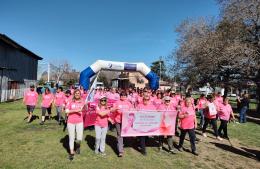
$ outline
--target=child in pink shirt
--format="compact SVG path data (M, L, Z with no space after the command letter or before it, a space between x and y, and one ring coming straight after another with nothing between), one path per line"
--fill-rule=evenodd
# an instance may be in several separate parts
M198 157L198 153L196 151L195 140L196 138L195 133L195 129L197 126L197 122L196 117L195 110L190 97L189 97L185 99L185 105L182 106L179 114L180 124L181 133L179 143L178 150L181 151L182 151L181 149L183 145L186 133L188 132L189 135L192 152L192 154L197 155Z
M96 109L97 117L96 116L95 129L96 136L95 145L95 152L96 154L101 153L101 155L106 155L105 152L105 144L106 136L108 128L108 123L110 112L110 110L107 105L107 97L105 96L101 96L99 100L99 103Z
M51 111L52 103L54 99L54 97L52 93L51 93L49 88L47 87L46 86L45 91L42 95L42 101L41 105L42 109L42 119L40 123L40 125L43 125L45 121L45 117L46 111L48 111L49 121L51 118Z
M221 122L220 126L218 130L218 134L224 138L229 139L228 137L227 130L227 123L228 123L230 119L230 115L233 120L234 118L234 116L232 108L230 104L229 105L229 100L230 99L226 98L224 99L224 103L219 106L219 110L218 114ZM222 135L222 134L222 129L224 133L224 135Z
M25 92L23 100L23 102L26 106L27 107L28 117L27 122L30 123L31 121L31 120L33 113L34 110L38 100L38 94L39 93L35 92L35 87L34 85L30 85L30 90Z
M73 99L67 104L66 109L66 113L68 116L67 125L69 136L69 142L70 152L69 159L72 160L73 160L75 152L74 151L74 142L76 142L76 152L78 154L80 154L80 146L83 136L83 114L82 112L84 108L85 104L85 103L81 98L81 94L79 89L75 89L74 92ZM76 137L76 141L75 140Z

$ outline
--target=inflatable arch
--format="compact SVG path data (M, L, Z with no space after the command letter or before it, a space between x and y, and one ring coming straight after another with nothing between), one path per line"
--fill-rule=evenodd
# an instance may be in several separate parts
M119 62L107 61L101 60L97 60L97 61L87 68L80 73L80 85L86 90L88 90L90 83L90 78L100 71L101 69L105 70L124 71L137 71L141 73L148 79L150 88L153 90L155 90L159 88L159 78L154 72L153 73L149 67L148 67L143 63L133 63Z

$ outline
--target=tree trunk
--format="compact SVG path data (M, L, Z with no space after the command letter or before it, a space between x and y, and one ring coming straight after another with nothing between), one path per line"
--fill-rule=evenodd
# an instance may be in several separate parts
M255 77L257 77L256 80L257 89L256 87L257 102L257 113L259 113L260 115L260 70L258 70L258 75Z

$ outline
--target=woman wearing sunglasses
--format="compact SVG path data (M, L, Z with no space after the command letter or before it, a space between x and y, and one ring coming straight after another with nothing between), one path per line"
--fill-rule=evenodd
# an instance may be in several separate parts
M108 121L110 113L110 110L107 104L107 97L103 95L103 96L100 97L98 107L97 105L96 111L97 115L95 123L95 132L96 136L95 143L95 153L97 154L106 155L105 152L105 144L106 136L108 128Z
M170 111L173 111L177 113L176 107L171 104L171 97L167 96L165 96L163 100L164 100L164 104L161 104L158 109L158 110L162 111L166 111L164 112L166 113ZM175 154L176 153L173 148L173 136L171 135L167 135L169 136L159 136L159 150L161 151L163 147L163 142L164 138L167 138L168 148L169 146L169 152L173 154ZM165 114L166 116L168 115L166 114Z
M68 116L67 122L67 126L69 135L69 142L70 152L69 159L72 160L73 160L74 156L74 143L75 141L76 142L76 153L79 154L80 154L80 144L82 140L83 136L83 118L82 111L85 105L84 101L81 98L81 94L79 89L75 89L72 101L70 101L66 107L66 112ZM75 140L75 136L76 137L76 141ZM75 132L76 130L76 134Z

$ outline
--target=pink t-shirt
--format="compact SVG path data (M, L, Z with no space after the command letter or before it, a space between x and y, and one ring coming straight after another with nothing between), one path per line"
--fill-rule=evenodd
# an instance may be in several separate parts
M47 94L46 96L45 92L43 95L42 93L42 102L41 106L45 108L46 108L50 107L53 101L54 97L52 93Z
M70 123L74 124L83 122L83 116L82 112L76 112L74 113L69 113L68 116L68 123ZM77 110L83 108L85 104L84 101L80 100L78 101L73 101L69 102L67 106L66 105L66 109L71 110L69 111L73 110Z
M65 94L65 97L63 105L65 108L69 103L70 102L72 101L73 96L71 94L68 98Z
M215 119L216 117L216 115L210 115L208 107L206 110L205 108L204 114L206 118L211 119ZM218 106L214 103L216 102L213 102L216 108L216 110ZM211 102L207 101L207 104Z
M223 97L221 96L216 96L215 99L216 102L218 102L218 104L222 104L223 102Z
M207 104L207 99L203 98L205 99L202 98L200 99L199 100L197 106L198 109L204 109L205 107L206 102Z
M219 110L218 114L220 119L228 121L230 118L231 113L233 112L232 108L230 104L226 104L225 106L225 104L221 104L220 106L219 104Z
M149 103L146 105L145 106L142 102L141 104L138 104L137 109L140 110L154 110L154 111L158 109L152 104L149 104Z
M117 93L108 92L106 95L107 98L113 100L119 100L120 98L119 94Z
M142 104L143 102L143 97L141 96L137 96L137 100L138 104Z
M175 107L176 108L178 106L179 102L174 96L171 100L171 105Z
M162 103L162 99L155 98L152 103L153 103L154 106L158 108Z
M62 106L64 102L65 98L65 94L63 92L59 92L58 94L58 91L55 95L55 100L54 98L55 104L55 106Z
M24 102L26 105L35 106L37 104L38 98L38 93L34 91L30 91L30 90L26 92L25 91L24 98Z
M113 119L114 119L116 123L121 123L122 117L122 113L125 111L127 111L131 109L132 108L132 104L127 100L123 101L121 100L119 100L115 103L114 103L113 107L118 109L117 111L113 113Z
M180 118L180 128L185 129L194 129L195 127L195 110L193 106L188 107L184 106L181 107L181 113L180 111L179 115L182 115L186 113L187 112L188 112L188 116L184 118Z
M167 106L166 104L161 104L158 108L158 110L163 110L172 111L176 111L176 107L175 107L171 104Z
M96 109L97 116L96 117L95 126L106 127L108 127L108 119L110 115L110 111L109 109L105 109L104 107L99 108L101 107L97 106ZM104 112L108 113L107 115L103 116L99 115L99 112Z

